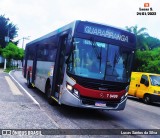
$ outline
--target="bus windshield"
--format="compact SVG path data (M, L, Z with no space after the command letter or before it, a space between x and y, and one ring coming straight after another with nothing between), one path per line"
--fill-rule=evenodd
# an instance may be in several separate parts
M150 75L151 85L154 86L160 86L160 76Z
M129 77L130 73L130 65L132 57L131 51L130 51L125 46L125 48L118 46L100 42L84 39L78 38L74 38L73 45L73 49L69 57L67 68L67 71L72 74L83 77L97 79L110 81L123 82L128 82Z

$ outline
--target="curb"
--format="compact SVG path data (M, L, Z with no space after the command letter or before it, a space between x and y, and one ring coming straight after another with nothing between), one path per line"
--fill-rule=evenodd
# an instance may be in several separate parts
M14 71L16 70L13 70L9 72L9 76L20 86L23 90L30 98L35 104L39 106L40 109L40 104L33 98L34 97L30 95L27 90L25 90L21 84L10 74Z
M9 76L20 86L20 88L24 89L23 90L31 99L41 110L43 110L40 105L33 97L33 96L30 95L28 91L27 93L27 89L26 91L21 84L10 74L16 70L13 70L9 72ZM56 121L55 121L50 117L49 116L46 112L44 112L47 117L51 120L58 129L60 129L60 127L57 123Z

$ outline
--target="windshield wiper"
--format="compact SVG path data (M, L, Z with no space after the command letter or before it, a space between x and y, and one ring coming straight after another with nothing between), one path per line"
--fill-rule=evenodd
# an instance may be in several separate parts
M98 47L96 43L92 37L91 40L90 40L92 44L92 47L97 58L98 59L100 60L99 65L99 70L101 73L101 67L102 53L102 45L100 51L100 53L97 48L98 48Z

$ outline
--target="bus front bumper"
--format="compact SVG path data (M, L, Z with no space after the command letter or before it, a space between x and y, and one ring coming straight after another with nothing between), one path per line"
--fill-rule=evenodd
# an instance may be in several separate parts
M106 105L104 104L98 104L97 106L96 102L99 102L100 103L105 101L98 101L100 100L95 101L94 99L94 101L90 103L89 101L88 103L84 101L87 99L79 98L77 97L67 90L64 90L63 93L62 91L59 99L59 103L71 106L83 108L101 109L106 110L124 110L126 104L127 98L126 96L124 99L123 99L118 103L110 103L106 101ZM91 99L88 100L92 101Z

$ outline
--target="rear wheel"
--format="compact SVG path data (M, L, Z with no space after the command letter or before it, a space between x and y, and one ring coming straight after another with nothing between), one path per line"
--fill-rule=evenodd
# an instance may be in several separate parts
M149 94L145 94L147 95L144 95L143 102L147 104L150 104L151 102L151 98Z
M30 81L30 77L28 73L27 78L27 86L28 88L32 88L32 85Z

